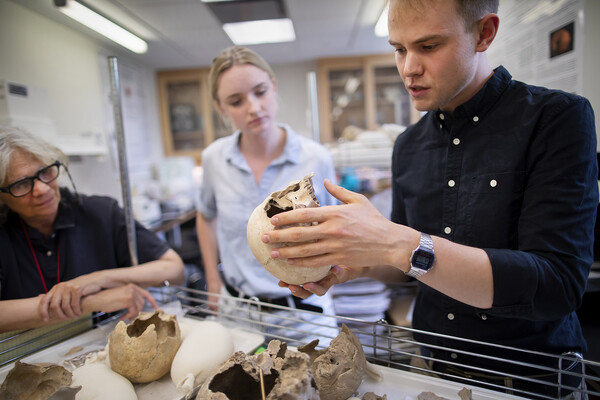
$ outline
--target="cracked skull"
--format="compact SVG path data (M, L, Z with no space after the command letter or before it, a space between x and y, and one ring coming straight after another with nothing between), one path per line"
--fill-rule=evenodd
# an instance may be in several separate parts
M180 329L175 316L166 314L159 310L152 313L141 312L135 320L130 324L120 321L109 336L109 356L111 369L135 383L144 383L156 380L163 376L170 370L173 359L181 343Z
M261 238L264 233L275 228L270 222L270 218L279 213L290 210L309 207L318 207L319 203L314 193L312 182L312 173L299 181L291 182L287 188L273 193L260 204L253 212L249 219L247 227L247 237L249 245L254 255L267 271L282 281L291 284L299 285L309 282L315 282L320 280L328 274L331 266L311 267L301 267L289 265L286 259L272 259L270 255L272 249L287 243L266 244L262 242Z

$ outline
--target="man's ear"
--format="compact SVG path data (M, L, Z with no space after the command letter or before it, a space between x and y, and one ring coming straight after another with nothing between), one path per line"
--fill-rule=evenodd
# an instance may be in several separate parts
M499 18L497 14L491 13L483 17L477 24L478 39L476 49L479 52L483 52L487 50L493 41L497 33L499 24Z

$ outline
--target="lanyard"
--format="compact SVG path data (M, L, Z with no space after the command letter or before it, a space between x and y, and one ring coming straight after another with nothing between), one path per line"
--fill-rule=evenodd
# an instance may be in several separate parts
M22 219L20 219L22 228L25 234L29 247L34 259L37 269L39 275L46 294L48 291L45 279L42 273L40 265L36 255L25 225ZM57 238L56 246L57 260L57 284L60 283L60 250Z

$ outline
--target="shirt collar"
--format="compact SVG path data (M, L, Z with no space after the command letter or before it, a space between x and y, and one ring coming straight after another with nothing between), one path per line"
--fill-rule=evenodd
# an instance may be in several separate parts
M65 189L61 189L61 199L58 210L53 229L53 235L59 230L75 227L75 215L73 207L73 204L76 200L74 195L69 191ZM20 225L20 218L18 214L10 210L7 218L7 222L17 227ZM29 234L32 239L43 239L43 235L37 229L29 228Z
M60 202L56 220L54 226L54 231L67 228L71 228L75 226L75 214L73 208L73 202L78 200L69 192L61 191L62 201Z
M510 84L512 76L503 66L498 66L494 72L484 85L474 96L464 103L456 108L452 116L453 119L464 118L469 118L476 126L490 110ZM442 112L438 108L435 115L440 124L448 125L450 115ZM439 116L444 113L445 123Z
M279 165L287 162L297 164L300 162L301 141L297 134L286 124L278 124L278 126L286 131L286 143L281 155L271 162L270 165ZM234 165L241 169L249 171L249 168L245 159L245 158L241 152L238 144L241 137L241 131L237 129L231 136L228 147L226 151L226 159Z

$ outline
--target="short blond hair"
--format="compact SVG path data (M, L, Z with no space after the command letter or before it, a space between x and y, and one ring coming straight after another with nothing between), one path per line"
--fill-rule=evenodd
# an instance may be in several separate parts
M455 4L457 12L463 20L467 31L471 29L475 23L481 19L486 15L490 13L498 14L499 0L453 0ZM390 0L390 8L393 3L397 5L402 4L418 10L423 10L427 0Z
M209 83L209 88L212 98L217 104L219 103L218 94L218 80L222 73L223 73L235 65L253 65L267 73L270 78L273 82L276 82L275 75L271 67L263 58L253 51L247 48L240 46L233 46L222 51L218 56L214 58L208 77Z

